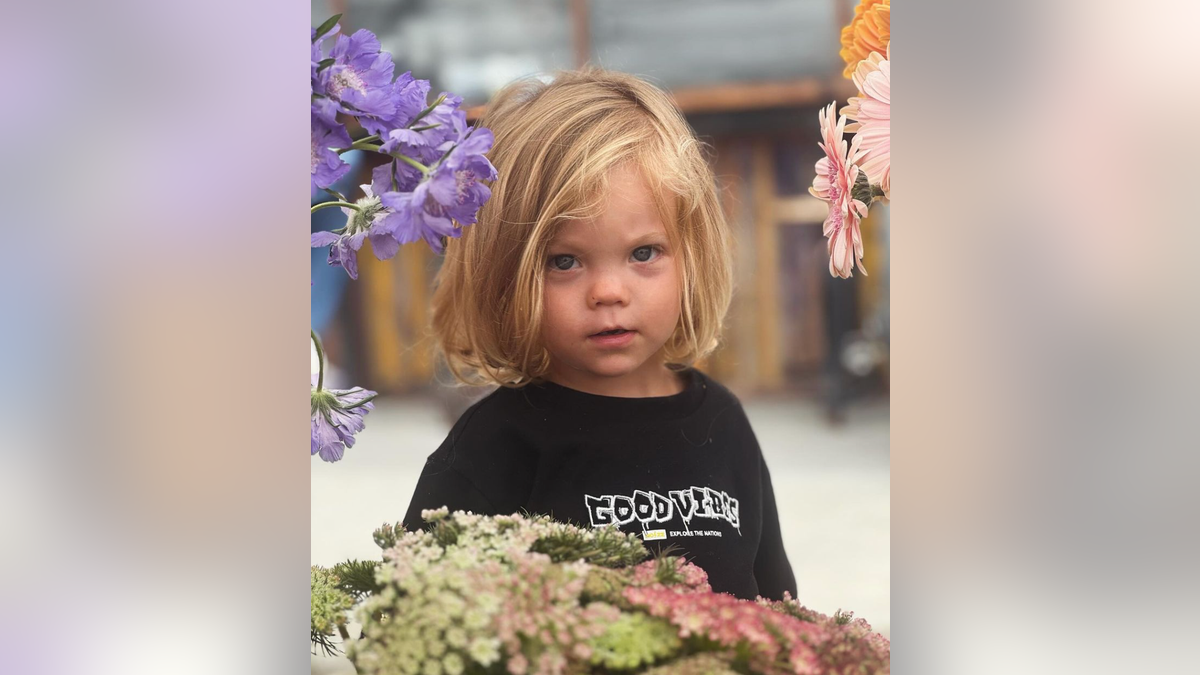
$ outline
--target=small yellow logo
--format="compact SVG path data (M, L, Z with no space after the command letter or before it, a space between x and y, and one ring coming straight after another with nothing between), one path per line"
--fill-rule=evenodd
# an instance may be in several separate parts
M666 531L661 529L657 530L651 530L643 532L643 536L644 540L653 540L666 539Z

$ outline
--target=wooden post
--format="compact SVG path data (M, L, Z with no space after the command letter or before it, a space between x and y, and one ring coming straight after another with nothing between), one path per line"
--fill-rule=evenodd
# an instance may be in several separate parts
M757 336L759 381L762 386L771 389L780 389L783 385L783 371L780 335L779 252L777 225L774 210L776 198L776 182L771 141L767 137L754 140L752 155L751 188L753 202L756 264L755 273L755 292L758 308L758 327Z
M372 381L377 383L380 392L395 392L402 384L402 368L400 351L403 347L403 338L398 328L395 307L395 266L393 261L380 261L372 255L359 255L360 281L363 285L365 308L363 319L366 324L367 362L371 370Z
M587 64L591 57L590 24L590 10L588 0L571 0L570 12L572 27L572 38L576 68L580 68Z
M421 242L400 248L403 254L402 264L404 268L407 285L406 293L409 299L405 321L409 343L405 351L410 355L407 382L410 386L424 386L429 384L433 377L433 342L429 332L429 311L431 299L431 282L426 271L432 258L432 251Z

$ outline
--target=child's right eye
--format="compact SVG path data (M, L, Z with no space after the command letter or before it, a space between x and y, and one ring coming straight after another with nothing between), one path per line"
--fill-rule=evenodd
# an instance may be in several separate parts
M573 268L577 260L574 256L562 254L564 255L555 255L550 257L550 264L552 268L561 271L567 271Z

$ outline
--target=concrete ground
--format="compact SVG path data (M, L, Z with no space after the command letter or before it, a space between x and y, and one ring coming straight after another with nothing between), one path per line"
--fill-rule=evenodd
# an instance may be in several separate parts
M829 614L840 608L853 611L886 636L889 632L890 592L890 555L889 410L885 398L850 406L844 425L830 428L817 401L809 399L743 400L772 474L785 546L797 580L800 602L813 609ZM357 444L340 463L331 465L314 458L311 475L311 563L330 565L348 558L377 559L380 554L370 535L381 523L401 520L426 457L442 442L451 425L436 400L407 398L378 401ZM312 674L335 675L354 672L347 659L313 656Z

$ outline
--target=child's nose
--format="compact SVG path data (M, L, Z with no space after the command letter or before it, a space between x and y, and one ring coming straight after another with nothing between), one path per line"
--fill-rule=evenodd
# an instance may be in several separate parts
M590 290L589 297L589 306L595 308L603 305L628 304L629 296L627 288L617 274L603 273L597 277Z

